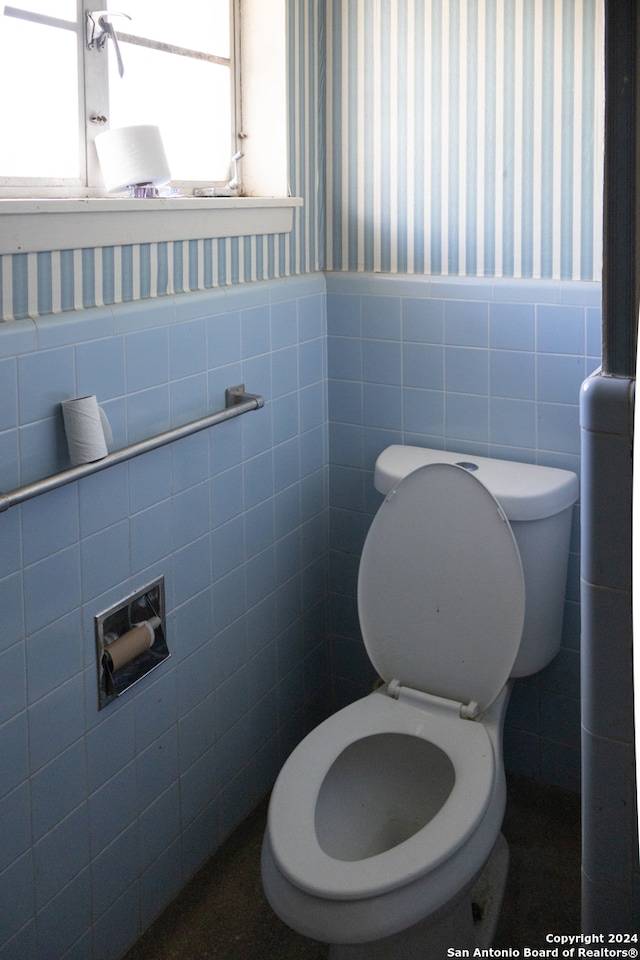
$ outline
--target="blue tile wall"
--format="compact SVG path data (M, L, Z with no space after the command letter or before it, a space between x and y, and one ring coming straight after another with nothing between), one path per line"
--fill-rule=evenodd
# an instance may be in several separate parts
M327 712L368 691L374 678L359 635L355 587L360 550L379 500L371 475L377 454L391 442L413 443L579 469L578 384L598 364L600 291L598 284L332 274L317 274L4 325L0 333L0 489L6 490L68 466L58 403L69 396L94 391L107 411L117 447L224 406L224 388L240 382L267 399L265 408L0 513L0 756L0 815L9 839L0 852L0 897L11 906L0 918L0 960L29 956L60 960L82 955L118 958L265 791L291 748ZM539 676L518 682L512 698L505 738L507 767L564 786L579 787L579 639L578 532L576 523L568 582L563 648L557 660ZM94 615L160 574L166 576L170 661L105 711L97 713L93 621Z
M330 485L330 613L334 706L340 706L367 692L375 679L360 638L356 601L356 581L359 556L370 520L381 500L373 487L373 468L379 452L391 443L404 443L567 468L580 473L579 397L582 380L598 366L600 339L600 285L595 283L429 278L330 273L327 277ZM567 587L562 649L555 662L539 675L516 682L504 731L507 768L568 788L580 789L579 612L579 521L576 509Z
M327 376L324 279L320 275L232 288L36 321L17 321L0 329L0 489L7 490L68 466L59 402L75 395L95 391L111 422L115 448L223 407L225 388L241 382L267 400L264 408L59 489L0 514L0 593L3 617L0 645L0 809L4 840L0 854L0 958L119 957L266 790L292 746L327 712ZM160 575L165 576L170 659L108 708L98 713L93 616Z

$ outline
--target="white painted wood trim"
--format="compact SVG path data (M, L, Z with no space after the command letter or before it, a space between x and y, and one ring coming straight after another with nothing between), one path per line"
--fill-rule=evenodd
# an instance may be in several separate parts
M150 199L106 198L0 200L0 255L181 240L287 233L292 229L294 208L302 206L303 200L297 197L221 198L172 197Z

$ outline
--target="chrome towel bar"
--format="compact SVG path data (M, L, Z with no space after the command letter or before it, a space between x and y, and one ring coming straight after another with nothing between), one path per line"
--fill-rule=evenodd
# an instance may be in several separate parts
M244 383L227 389L225 393L225 408L209 415L128 446L109 454L101 460L75 466L56 474L31 483L6 493L0 493L0 512L4 512L11 507L87 476L208 428L264 406L263 397L245 392Z

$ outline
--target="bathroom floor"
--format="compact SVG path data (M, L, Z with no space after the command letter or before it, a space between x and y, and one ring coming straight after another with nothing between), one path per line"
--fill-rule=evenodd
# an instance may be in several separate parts
M123 960L325 960L329 948L293 933L273 914L263 895L260 879L260 850L266 813L266 801L242 824L128 953ZM580 796L512 775L508 777L508 799L503 832L509 844L511 860L506 893L494 947L549 947L544 935L551 933L567 934L580 932Z

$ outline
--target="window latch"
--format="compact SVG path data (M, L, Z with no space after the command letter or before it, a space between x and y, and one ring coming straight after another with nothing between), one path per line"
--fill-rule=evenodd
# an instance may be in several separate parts
M122 12L102 10L98 11L92 11L86 10L86 42L87 48L102 51L108 38L112 39L114 46L118 67L119 76L122 77L124 73L124 67L115 29L108 19L117 16L124 17L130 20L132 18L127 14Z

